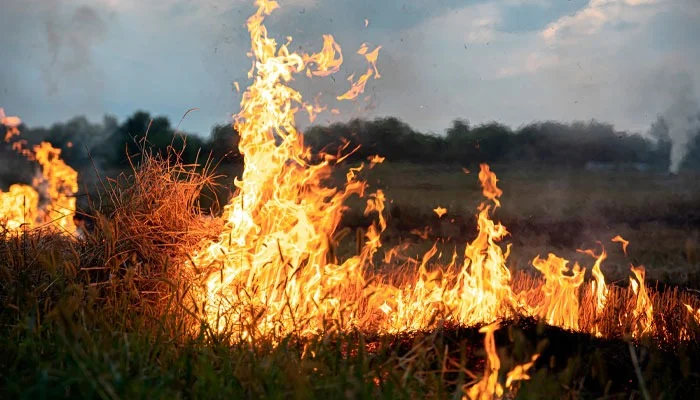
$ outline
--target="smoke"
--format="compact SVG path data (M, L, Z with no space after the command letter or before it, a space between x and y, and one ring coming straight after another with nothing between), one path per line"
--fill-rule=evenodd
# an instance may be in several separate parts
M80 6L67 15L55 5L54 9L47 18L44 26L49 59L42 69L42 73L46 86L47 94L52 95L57 94L64 83L70 82L69 78L78 78L82 80L86 78L94 78L95 73L92 60L92 48L106 39L107 24L93 8L86 6ZM93 83L97 83L98 79L93 79Z
M677 173L688 151L688 146L692 138L700 132L700 106L692 83L692 79L684 79L684 84L679 87L674 94L671 105L662 116L668 129L668 138L671 143L670 163L669 170L673 173Z

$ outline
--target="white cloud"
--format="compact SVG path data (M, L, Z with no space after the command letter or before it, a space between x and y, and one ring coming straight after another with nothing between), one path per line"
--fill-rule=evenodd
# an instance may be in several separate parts
M595 35L614 24L625 23L635 26L643 24L663 9L665 0L590 0L586 7L571 16L565 16L549 24L540 35L551 44L563 45L568 44L575 44L581 37Z

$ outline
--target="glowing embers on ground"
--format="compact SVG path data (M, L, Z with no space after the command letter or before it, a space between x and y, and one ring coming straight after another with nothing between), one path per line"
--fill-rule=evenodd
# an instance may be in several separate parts
M24 140L15 140L11 145L17 152L38 163L41 169L36 175L31 186L22 184L12 184L7 192L0 191L0 232L16 232L21 229L29 229L37 227L45 227L59 232L72 234L77 230L72 217L76 208L76 200L74 195L78 189L78 173L60 158L61 150L55 148L47 141L28 149ZM6 131L5 141L10 142L19 134L20 119L16 117L7 117L0 107L0 116Z
M326 76L338 70L342 60L341 49L330 35L325 36L321 53L298 55L268 36L262 20L278 7L275 1L257 0L258 11L248 20L254 63L251 72L253 82L243 95L240 112L235 116L237 130L240 134L239 150L245 157L245 167L241 179L234 182L238 192L223 210L224 228L216 239L203 241L192 256L191 267L200 272L204 282L194 300L204 321L216 331L230 334L233 340L254 340L260 337L317 334L335 330L364 329L386 332L397 332L430 328L442 320L467 325L490 322L518 314L538 317L551 324L573 330L585 329L596 335L602 335L597 323L583 329L579 324L582 297L593 304L595 319L605 310L608 292L600 267L606 253L599 255L593 268L594 283L587 298L582 291L585 269L576 264L569 269L568 261L551 254L545 259L537 257L532 263L544 278L539 286L514 293L511 273L506 264L511 247L502 248L499 243L508 233L504 226L492 220L491 213L500 206L501 191L496 176L487 165L481 165L479 177L486 200L478 209L476 239L465 246L462 263L453 262L442 268L429 265L437 250L433 249L424 255L422 264L416 272L402 271L400 278L377 276L370 272L374 254L381 246L380 236L386 225L383 218L384 196L381 190L369 195L365 213L376 215L376 222L367 230L364 243L355 256L341 262L335 255L335 239L346 199L352 195L364 196L367 185L357 179L358 168L350 169L345 186L339 189L324 186L332 165L343 157L324 154L316 162L296 128L295 114L299 108L311 113L322 108L303 103L301 94L287 85L296 72L311 76ZM649 320L652 312L641 274L633 270L637 279L633 318ZM359 52L371 64L365 76L376 76L376 50L371 52L364 45ZM361 93L367 80L360 78L350 90L353 97ZM642 324L634 328L635 336L649 332L650 325Z

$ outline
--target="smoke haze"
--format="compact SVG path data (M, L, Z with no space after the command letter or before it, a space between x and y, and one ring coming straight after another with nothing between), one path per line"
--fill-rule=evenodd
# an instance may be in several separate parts
M674 97L672 104L663 115L663 117L668 127L668 135L672 145L670 159L670 172L675 173L679 171L680 166L688 151L688 146L691 139L700 132L700 105L691 81L688 80L677 92Z

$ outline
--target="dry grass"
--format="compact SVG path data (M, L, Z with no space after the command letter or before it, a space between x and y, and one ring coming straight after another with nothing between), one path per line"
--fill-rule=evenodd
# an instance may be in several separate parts
M377 398L455 397L483 371L482 337L475 328L441 327L428 332L382 337L369 333L351 332L312 338L301 343L293 339L258 343L259 347L226 343L206 329L200 337L192 337L193 316L188 313L187 294L195 272L184 269L189 254L203 238L219 234L219 222L202 214L198 202L200 192L212 185L212 173L145 154L129 173L102 182L101 196L92 199L94 229L81 241L37 229L2 238L0 247L0 394L57 397L273 397L277 398L339 396ZM688 390L700 378L682 369L694 363L699 329L682 303L700 306L693 294L676 289L649 292L655 312L653 334L636 342L648 344L637 369L633 368L624 340L595 340L588 336L516 321L497 336L504 369L527 360L534 352L549 351L536 366L532 382L522 383L522 393L529 398L641 392L635 373L647 381L652 396ZM626 286L612 286L604 315L595 316L587 286L583 292L580 326L586 331L597 323L608 338L629 340L633 297ZM379 267L370 273L412 271L416 266L406 258ZM532 275L515 272L516 292L539 286L541 280ZM432 244L431 240L416 240L408 254L416 258ZM446 241L446 250L438 262L444 263L458 243ZM351 235L347 235L348 254L357 246ZM682 331L689 341L668 340ZM606 376L599 365L611 370Z
M180 306L193 281L194 271L184 267L189 254L203 238L217 234L222 225L219 220L202 214L198 205L201 191L213 186L215 177L209 169L208 162L203 169L195 165L186 165L144 152L138 164L132 165L131 173L123 173L115 179L101 180L102 189L96 199L92 199L90 210L79 215L90 227L79 240L38 229L7 235L1 244L0 251L2 278L0 282L0 298L7 307L20 309L22 304L40 304L43 308L42 315L53 309L69 286L79 288L81 301L88 298L99 303L103 312L128 325L130 319L121 314L124 310L157 320L166 314L173 313L180 315L175 323L180 324L179 331L187 331L186 324L192 324L184 308ZM63 282L62 287L55 282Z

